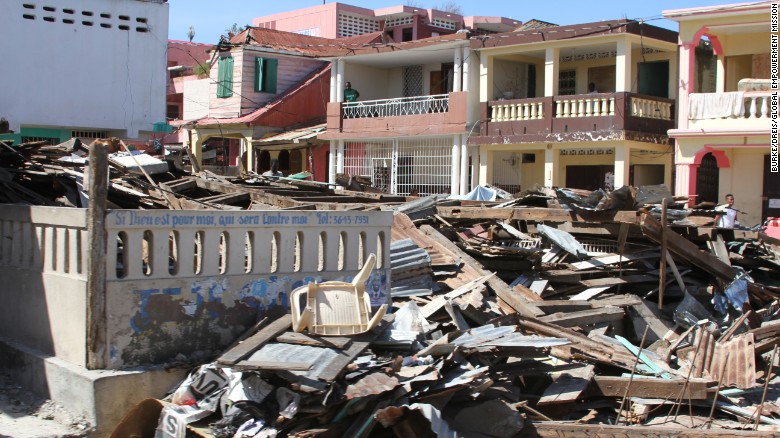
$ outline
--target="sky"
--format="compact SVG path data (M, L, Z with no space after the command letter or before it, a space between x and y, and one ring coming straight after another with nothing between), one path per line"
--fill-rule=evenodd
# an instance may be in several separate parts
M648 23L677 31L677 23L660 18L663 10L736 3L734 0L658 0L648 1L626 0L602 0L595 2L587 2L571 0L489 0L462 0L454 2L461 6L464 15L503 16L524 22L534 18L563 25L624 18L645 19ZM194 27L195 35L193 42L216 44L220 36L235 23L242 27L251 23L253 18L322 4L324 0L289 0L279 1L257 0L170 0L169 39L187 40L187 33L190 26ZM375 9L410 3L405 0L356 0L340 2L370 9ZM444 4L446 0L413 0L414 5L425 8L435 8Z

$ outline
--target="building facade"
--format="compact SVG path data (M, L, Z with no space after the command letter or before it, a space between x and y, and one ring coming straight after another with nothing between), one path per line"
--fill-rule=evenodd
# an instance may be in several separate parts
M770 164L770 5L769 1L664 11L664 17L679 22L679 108L676 128L668 133L675 141L676 181L675 194L690 196L692 203L709 202L722 203L726 194L734 194L737 208L743 212L738 218L742 225L751 226L762 222L768 217L780 217L780 173L771 173ZM709 47L715 57L714 81L708 81L701 73L701 46Z
M0 134L0 138L21 142L43 140L56 144L74 137L92 138L113 136L134 139L154 131L155 123L165 123L167 33L168 29L168 4L163 1L114 0L109 2L100 0L51 0L42 2L32 1L8 1L0 3L0 49L10 56L0 86L0 116L8 121L10 132Z

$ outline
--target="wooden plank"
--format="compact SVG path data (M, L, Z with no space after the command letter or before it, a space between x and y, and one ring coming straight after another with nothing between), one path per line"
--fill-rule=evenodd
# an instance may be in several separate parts
M311 367L311 365L306 363L292 362L255 361L245 360L232 365L231 368L241 371L250 371L254 370L263 371L280 371L284 370L293 371L308 371Z
M605 438L623 438L627 437L640 438L656 438L660 437L675 438L697 438L702 437L725 438L764 438L772 436L778 437L778 434L773 432L718 429L687 429L679 427L654 426L650 427L632 425L628 426L615 426L603 424L577 424L569 422L545 421L536 422L526 421L525 426L518 436L523 437L554 438L580 438L584 437Z
M548 314L551 314L557 312L570 312L590 309L593 308L592 304L587 301L559 300L547 300L542 302L537 303L536 306L541 310Z
M352 339L344 337L320 336L294 332L284 332L275 339L276 342L291 344L316 346L321 347L326 347L342 349L348 346Z
M268 342L272 340L281 333L291 328L292 322L291 314L286 314L260 330L235 347L224 353L216 362L227 365L233 365L240 361Z
M444 307L447 301L455 298L468 292L470 292L479 288L490 278L495 274L490 273L471 281L459 287L454 290L443 295L436 296L431 302L422 307L420 310L423 316L427 318L434 314L435 312Z
M675 399L681 394L686 379L669 379L639 376L634 376L629 389L629 394L640 395L644 398ZM623 397L630 379L629 377L604 376L596 375L593 380L589 394L591 396ZM686 399L703 400L708 398L709 394L707 389L710 385L711 381L704 379L690 379L684 398Z
M589 288L570 297L570 299L575 301L588 300L605 291L609 289L612 286L598 286Z
M90 200L87 211L87 243L89 254L87 265L87 369L102 369L108 367L106 290L106 263L107 245L105 227L105 220L107 204L108 182L108 143L96 141L89 147L89 164L88 168Z
M587 287L610 286L634 283L654 282L655 278L648 275L630 275L620 278L612 277L608 277L593 279L583 280L579 283Z
M317 378L329 382L337 379L347 365L348 365L360 354L369 347L370 343L389 326L395 315L386 315L380 324L371 331L353 337L353 341L347 350L342 350L337 357L332 360Z
M651 309L653 305L643 300L638 303L629 307L629 315L633 322L635 333L644 333L645 326L649 326L647 337L648 345L653 342L665 338L668 333L672 330L672 327L659 318L657 314Z
M622 320L625 315L624 309L616 307L602 307L604 308L593 309L564 313L558 313L541 317L540 320L563 327L585 326L603 322L609 322Z
M555 376L552 384L548 386L537 403L538 406L547 405L571 403L576 401L587 389L594 375L594 365L588 365L559 373Z
M594 258L589 260L570 264L573 270L578 271L595 268L603 266L617 264L621 262L652 258L658 257L659 255L658 251L654 250L635 253L624 254L622 257L618 254L611 254Z
M487 280L488 286L503 300L519 313L525 316L533 317L545 315L544 313L511 289L503 280L494 276ZM480 273L480 275L490 274L482 269L477 261L467 254L432 227L428 225L421 225L420 230L461 259Z

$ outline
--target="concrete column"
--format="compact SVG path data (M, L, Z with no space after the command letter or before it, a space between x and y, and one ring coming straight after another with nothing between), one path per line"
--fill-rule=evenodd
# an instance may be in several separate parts
M344 140L337 140L337 173L344 173L345 156L344 151L345 153L345 145Z
M631 42L626 39L622 39L617 42L616 73L616 92L631 92L632 90L633 77L632 64Z
M678 66L678 58L673 55L669 57L669 76L670 78L668 88L668 94L670 99L676 99L678 92L679 71Z
M544 96L549 97L558 95L559 75L559 68L560 48L547 48L545 52L544 86Z
M715 92L720 93L725 92L726 82L726 61L724 55L717 55L716 68L716 88Z
M89 147L89 165L87 169L89 180L89 185L88 189L90 198L87 210L87 245L88 249L87 266L87 305L86 314L87 328L86 332L87 338L87 369L101 369L106 367L108 355L107 340L106 274L107 240L105 226L105 217L107 205L108 177L108 144L101 141L96 141ZM118 146L116 139L112 139L114 147Z
M614 177L614 189L617 189L623 186L629 185L630 152L630 147L626 145L615 146Z
M470 69L469 65L471 60L471 53L470 48L467 46L463 48L462 75L462 91L469 92L470 90L469 84L470 80Z
M337 76L338 70L338 61L331 61L330 84L330 95L329 102L337 102L338 93L337 92L337 86L338 80Z
M487 102L493 99L493 78L490 73L493 72L493 57L490 56L483 53L480 59L480 102Z
M691 163L677 163L676 165L674 193L675 196L689 196L697 192L696 181L698 166ZM689 198L691 201L689 205L694 205L697 201L693 198Z
M337 140L330 140L329 145L328 173L328 181L331 185L336 183L336 174L337 152Z
M680 47L679 80L679 85L678 100L679 104L677 108L677 125L678 129L684 129L688 127L689 99L689 94L693 92L694 88L695 58L695 44L691 43L681 43Z
M463 196L469 192L470 181L469 178L469 150L467 142L468 138L468 134L462 134L461 145L460 175L460 192Z
M460 171L461 141L461 134L453 135L452 156L452 164L451 187L451 194L456 195L460 194L460 184L459 175Z
M485 185L489 184L489 180L492 176L492 171L489 165L492 161L489 153L486 146L482 145L479 151L479 185Z
M460 92L462 87L461 67L462 67L462 47L456 47L454 51L454 59L453 82L453 92Z
M547 187L552 187L556 186L555 182L556 174L558 168L559 162L559 155L558 151L553 149L551 144L548 144L545 150L544 185Z
M344 82L345 84L344 75L344 62L341 58L337 62L336 85L336 94L337 102L343 102L344 98Z

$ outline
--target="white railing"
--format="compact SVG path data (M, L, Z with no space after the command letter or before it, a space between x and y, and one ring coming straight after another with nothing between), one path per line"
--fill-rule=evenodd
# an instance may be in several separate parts
M495 122L510 121L535 120L544 118L544 101L536 101L528 102L522 101L520 102L510 102L492 105L492 116L491 121Z
M637 117L647 118L671 121L672 119L672 112L671 114L672 103L670 102L661 101L632 96L631 99L631 115Z
M615 99L614 95L595 96L583 95L577 95L570 98L564 97L557 97L555 101L556 105L555 118L562 118L589 117L598 116L611 116L615 115Z
M343 105L343 118L347 119L381 117L389 117L411 115L419 115L437 113L446 113L448 110L448 94L435 95L410 97L354 102L345 102Z
M746 118L760 118L764 119L769 118L769 103L772 92L764 91L759 92L745 92L744 99L746 111Z

